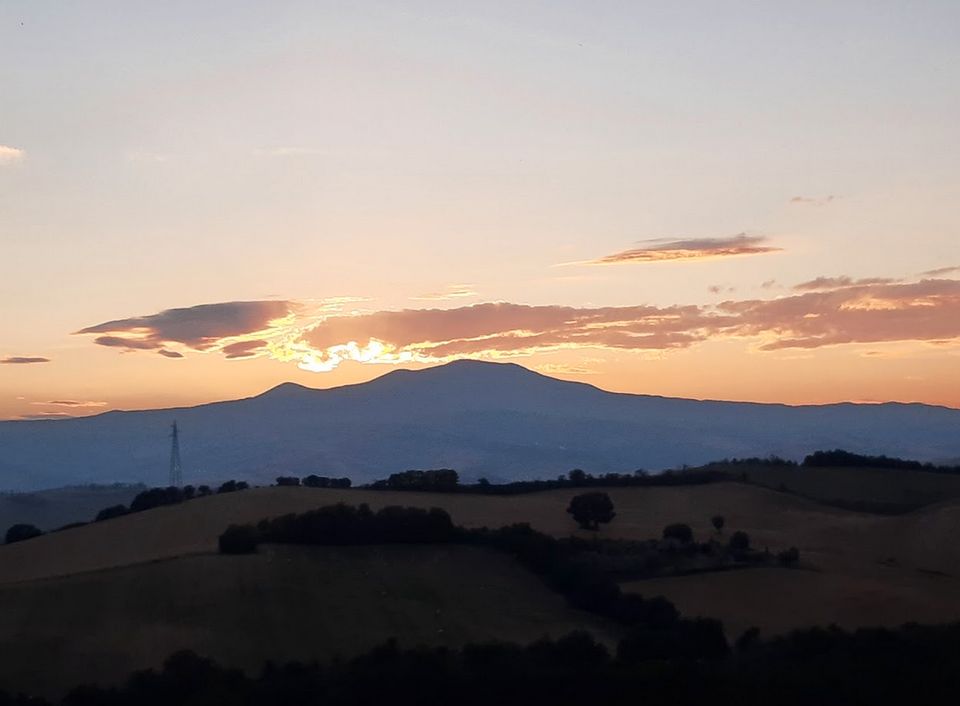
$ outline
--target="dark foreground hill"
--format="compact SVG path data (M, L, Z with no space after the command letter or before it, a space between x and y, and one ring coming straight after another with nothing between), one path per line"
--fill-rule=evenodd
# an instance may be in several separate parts
M176 418L181 428L186 483L229 477L261 483L280 474L346 476L363 483L407 468L451 467L468 479L484 476L495 481L553 477L577 466L595 474L694 465L720 458L777 455L796 459L816 449L843 448L856 452L935 460L960 456L960 410L914 404L791 406L690 400L605 392L589 385L555 380L515 365L462 361L421 371L395 371L367 383L320 391L286 383L254 398L179 409L114 412L77 420L0 422L0 486L13 489L49 487L78 483L125 481L158 485L165 482L169 424Z

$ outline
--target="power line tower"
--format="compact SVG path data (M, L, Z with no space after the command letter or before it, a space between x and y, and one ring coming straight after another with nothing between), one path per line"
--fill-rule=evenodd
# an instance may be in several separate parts
M182 487L182 468L180 452L178 426L175 420L172 425L171 442L170 470L169 475L169 486Z

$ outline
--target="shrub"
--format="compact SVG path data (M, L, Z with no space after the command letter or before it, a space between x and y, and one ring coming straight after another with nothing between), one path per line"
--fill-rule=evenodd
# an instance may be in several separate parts
M40 529L30 524L20 523L13 525L7 530L5 540L7 544L23 541L42 535L43 533Z
M654 629L644 626L634 630L619 643L617 657L621 662L629 664L650 660L687 660L718 659L723 657L730 651L721 622L710 618L682 619L670 630Z
M799 560L799 550L795 547L791 547L778 553L777 557L780 562L785 565L795 565Z
M258 544L259 538L257 531L254 527L247 525L231 525L220 535L218 543L220 552L226 554L245 554L255 552Z
M689 525L682 523L675 523L665 527L662 534L664 539L672 539L680 542L686 544L693 541L693 532Z
M288 477L282 476L276 478L276 486L300 486L301 483L299 478L295 477Z
M98 513L95 519L96 522L104 521L125 515L130 512L126 506L121 504L111 506L103 509Z

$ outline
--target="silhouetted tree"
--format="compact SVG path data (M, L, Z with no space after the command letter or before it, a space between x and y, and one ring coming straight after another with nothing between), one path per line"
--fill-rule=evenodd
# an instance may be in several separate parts
M299 478L295 477L290 477L282 476L276 478L276 486L300 486L301 483Z
M583 470L579 469L572 469L568 474L568 478L570 482L574 485L581 485L586 481L587 475Z
M717 534L721 534L725 523L725 518L720 515L716 515L711 518L711 522L717 533Z
M567 510L582 529L597 531L600 523L608 523L615 517L614 506L608 494L603 492L590 492L573 497Z
M685 544L689 543L693 541L693 533L690 526L682 523L675 523L665 527L662 533L663 539L673 539Z
M736 531L731 537L729 541L729 546L732 551L736 553L744 553L750 550L750 541L749 536L746 532L740 531Z
M754 626L743 632L736 640L735 645L737 652L745 652L756 646L759 641L760 629Z
M197 496L201 497L211 495L213 491L209 486L204 484L197 487Z
M216 493L220 494L238 491L238 483L234 480L228 480L220 485Z
M40 536L44 533L40 529L30 524L19 523L13 525L7 530L5 540L7 544L13 543L30 539L36 537Z

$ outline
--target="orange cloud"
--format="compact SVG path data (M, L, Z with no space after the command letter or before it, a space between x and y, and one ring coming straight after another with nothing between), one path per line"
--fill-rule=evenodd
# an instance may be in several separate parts
M757 341L761 350L820 347L839 344L920 341L935 343L960 341L960 280L928 280L902 284L883 279L818 278L817 289L771 299L725 301L717 305L580 307L487 303L450 309L412 309L362 312L349 315L326 310L307 322L276 316L299 307L292 302L237 316L233 308L242 303L206 305L104 324L90 329L129 330L125 336L101 336L94 340L101 345L152 349L169 356L160 346L172 341L199 351L219 351L232 360L261 355L296 363L303 369L320 372L332 370L345 361L372 363L440 362L461 358L506 358L559 350L593 348L642 352L689 348L708 340L738 338ZM213 312L228 312L226 322Z
M48 406L58 406L76 408L99 407L103 407L108 404L105 402L69 400L50 400L52 401L40 402L32 402L33 405Z
M781 251L781 248L766 245L768 238L761 236L750 236L742 233L735 236L724 238L707 238L670 241L651 241L649 246L622 251L590 262L589 264L647 263L652 262L702 259L765 254Z
M220 350L227 359L236 359L247 358L255 356L258 352L262 351L267 344L267 340L258 339L253 340L241 341L223 346Z
M770 339L760 347L765 350L792 348L814 348L836 344L905 341L934 341L960 339L960 280L924 280L916 283L857 285L824 292L814 292L771 300L760 300L722 303L718 309L738 318L737 334L745 336L756 335Z
M33 364L50 362L50 359L45 357L31 356L12 356L0 359L0 364Z

